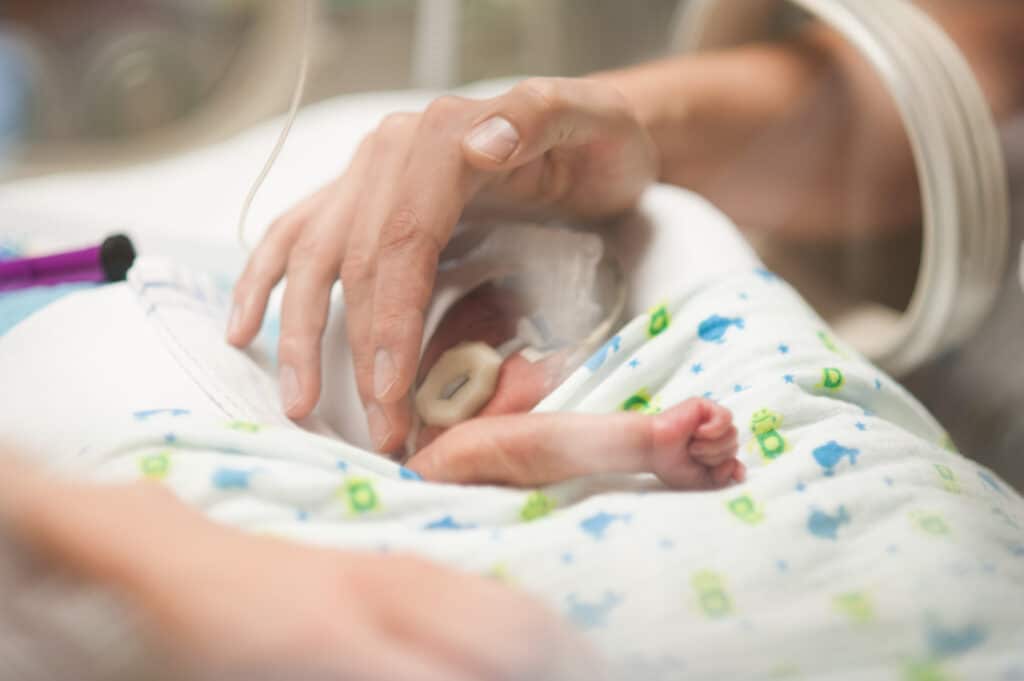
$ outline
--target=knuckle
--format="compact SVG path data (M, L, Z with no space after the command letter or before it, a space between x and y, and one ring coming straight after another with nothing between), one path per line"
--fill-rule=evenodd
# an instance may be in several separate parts
M304 237L296 241L289 254L289 264L290 268L298 265L305 267L311 262L318 260L322 257L322 250L317 243L315 239Z
M319 349L320 331L317 327L315 320L307 320L291 327L286 330L282 329L279 345L279 355L283 358L308 358Z
M293 248L289 257L287 270L290 275L303 277L326 285L337 277L336 254L324 250L323 245L313 238L299 240Z
M554 112L564 109L566 103L556 79L534 77L520 82L514 89L518 94L531 100L538 109L545 111Z
M380 248L383 253L408 252L434 258L439 257L441 246L436 239L426 230L417 212L410 208L404 208L396 211L384 225L380 234Z
M399 136L411 127L411 126L417 115L406 112L396 112L387 115L382 119L378 126L375 134L379 141L386 141Z
M372 278L372 274L374 267L374 261L371 253L359 250L353 250L347 254L341 268L341 278L344 285L350 289L363 283Z
M442 120L447 120L463 110L466 104L466 100L456 96L450 95L444 95L434 100L428 105L424 114L427 119L433 121Z
M276 218L267 229L266 233L261 241L261 245L283 238L286 238L298 221L293 209Z

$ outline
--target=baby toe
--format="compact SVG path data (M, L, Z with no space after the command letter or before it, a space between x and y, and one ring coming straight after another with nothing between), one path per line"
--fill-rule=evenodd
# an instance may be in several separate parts
M732 413L726 408L708 400L702 400L705 404L703 409L704 417L702 421L695 431L695 437L707 440L711 440L723 437L732 429L734 430Z
M696 440L691 442L688 448L688 452L691 458L696 462L706 466L715 466L736 455L738 451L738 437L734 431L714 440Z

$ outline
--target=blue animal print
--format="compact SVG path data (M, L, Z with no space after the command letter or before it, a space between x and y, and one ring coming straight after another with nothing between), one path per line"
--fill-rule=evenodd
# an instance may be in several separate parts
M1006 493L993 476L985 471L979 469L977 472L980 479L989 487L994 491L1005 497Z
M215 488L222 490L245 490L249 488L251 480L252 472L244 470L223 468L214 472L212 479L212 483Z
M927 638L930 651L936 657L951 657L960 655L983 643L987 637L985 630L974 624L970 625L958 630L944 628L932 619L927 626Z
M726 318L718 315L714 315L701 322L698 328L698 334L701 339L707 342L722 344L724 343L726 334L731 327L735 327L740 330L744 329L745 325L744 319L739 317L735 318Z
M466 530L475 528L477 526L473 524L461 524L455 521L451 515L447 515L442 518L432 522L424 526L424 530Z
M814 535L823 539L827 539L836 540L838 531L842 525L849 524L850 520L850 516L845 507L841 505L835 515L831 515L819 510L812 510L807 522L807 528Z
M587 518L580 522L580 528L598 541L602 540L607 529L615 522L628 522L631 518L631 514L623 514L619 515L606 513L602 511L593 516Z
M813 450L813 455L818 464L823 468L825 476L830 476L834 475L834 469L844 457L848 458L851 465L856 465L857 456L861 453L858 449L849 448L842 446L835 441L831 441Z
M133 417L139 421L144 421L156 416L161 415L176 417L189 415L190 411L186 409L173 408L175 409L156 409L144 410L133 412Z
M622 603L622 597L616 593L608 591L601 601L590 603L579 600L574 593L568 596L568 616L571 622L582 630L586 630L605 627L607 623L607 618L611 611Z
M423 480L422 476L416 472L403 466L399 468L399 472L400 478L406 480L419 481Z
M1009 526L1015 529L1020 529L1019 523L1003 509L999 507L993 507L992 512L993 514L998 516Z
M597 351L589 358L585 364L586 368L593 372L598 370L605 362L610 353L618 352L621 348L621 336L617 335L609 340Z
M720 316L717 313L710 316L697 327L697 334L700 338L700 340L720 344L725 342L725 335L731 327L742 330L745 324L741 316L730 317Z

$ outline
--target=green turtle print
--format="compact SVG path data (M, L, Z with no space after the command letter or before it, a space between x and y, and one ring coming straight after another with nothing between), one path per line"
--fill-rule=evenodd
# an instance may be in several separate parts
M942 464L933 464L942 482L943 488L948 492L955 494L961 493L961 487L952 469Z
M693 575L691 583L696 594L701 611L709 618L716 619L728 616L734 613L732 600L726 590L723 578L720 574L712 571L702 571Z
M840 349L831 335L824 331L818 331L817 336L819 340L826 349L833 353L842 357L846 357L845 353Z
M851 592L838 595L833 599L833 603L836 610L847 617L851 622L859 624L866 624L875 620L875 613L872 601L868 595L862 592Z
M661 412L662 410L657 397L652 397L648 389L644 388L628 398L621 406L621 411L630 411L648 414L656 414Z
M669 326L671 322L671 316L666 305L661 305L651 310L647 331L649 337L652 338L657 336L664 332Z
M951 535L951 530L942 515L929 511L913 511L909 516L911 521L918 529L926 534L938 537L945 537Z
M822 382L816 387L834 392L843 388L845 384L845 377L842 371L837 368L824 368L822 374Z
M789 449L788 443L779 430L783 421L782 415L769 409L761 409L753 414L751 418L751 430L754 436L750 444L751 449L759 451L763 459L769 462L775 460Z
M556 508L556 503L550 497L539 491L533 491L527 498L525 503L520 512L520 519L524 522L531 522L548 515Z
M146 478L152 480L163 480L168 476L171 470L171 460L169 452L160 452L158 453L149 455L142 457L139 461L139 468L142 475Z
M380 501L372 481L362 478L353 478L346 481L341 491L343 497L352 515L360 515L375 511L380 510Z
M764 520L764 513L760 506L747 494L731 499L727 504L728 510L739 520L750 525L756 525L760 523Z

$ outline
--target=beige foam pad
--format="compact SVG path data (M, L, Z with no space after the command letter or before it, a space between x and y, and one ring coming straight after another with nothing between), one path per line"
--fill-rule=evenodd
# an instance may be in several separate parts
M481 342L466 342L456 346L443 353L427 375L415 398L417 412L425 424L443 427L451 427L474 416L491 398L495 391L502 360L501 355L489 345Z

